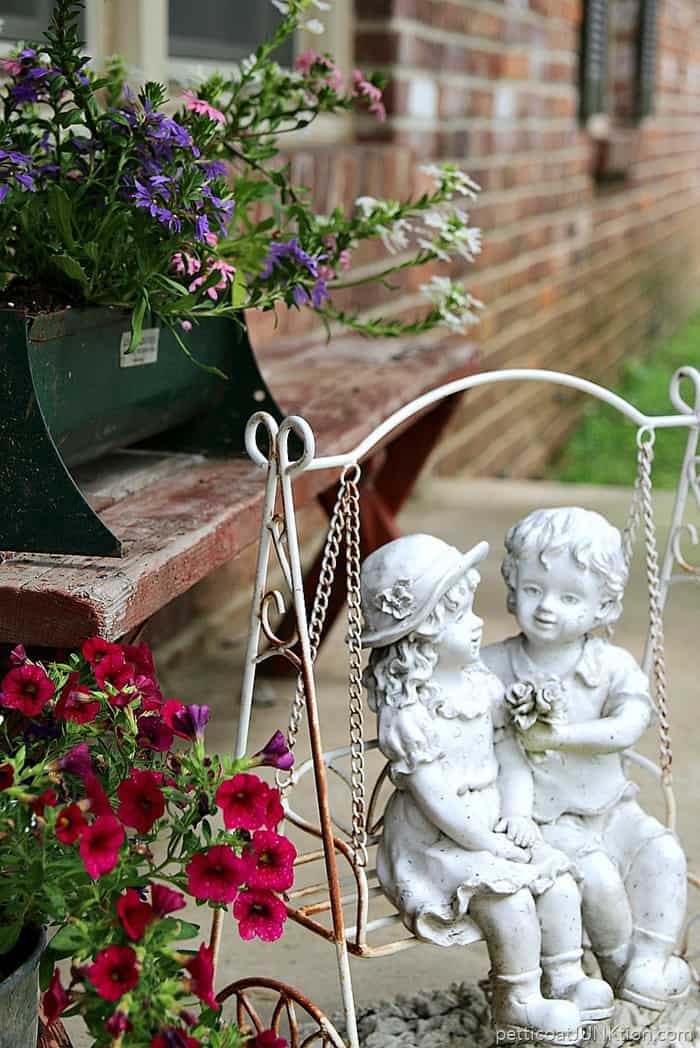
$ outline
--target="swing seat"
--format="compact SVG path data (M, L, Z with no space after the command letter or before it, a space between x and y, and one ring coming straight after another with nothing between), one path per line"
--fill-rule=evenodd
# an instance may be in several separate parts
M349 808L343 785L352 794L352 784L349 766L351 747L340 747L323 753L323 762L328 773L331 818L336 831L333 841L339 868L339 901L342 907L348 951L355 956L372 958L390 955L411 948L420 942L404 925L398 912L385 895L378 881L376 869L376 850L381 837L382 811L392 789L388 780L388 764L383 762L376 738L363 743L366 760L380 757L380 768L374 775L365 822L367 837L367 865L355 860L351 843L352 827L336 813L339 807ZM334 941L330 919L333 903L325 873L323 848L319 846L299 853L295 865L295 888L284 895L287 911L290 919L329 941ZM297 811L284 799L285 819L308 837L320 842L323 838L320 826ZM629 749L622 754L624 761L637 767L660 783L661 773L655 762ZM293 773L290 792L314 769L311 758L300 765ZM466 946L484 939L476 923L469 921ZM330 923L322 923L324 914Z

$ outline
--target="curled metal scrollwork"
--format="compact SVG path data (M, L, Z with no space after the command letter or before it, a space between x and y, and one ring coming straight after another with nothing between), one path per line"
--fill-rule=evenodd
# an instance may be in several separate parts
M291 649L298 643L298 635L296 631L289 639L279 637L270 621L270 616L272 612L281 617L285 615L287 607L284 595L277 589L266 592L262 597L260 609L260 620L262 631L270 647L256 658L258 663L277 655L283 656L299 671L302 665L299 658Z
M242 1032L256 1036L269 1029L277 1036L286 1037L290 1048L310 1048L315 1045L325 1048L344 1048L344 1043L336 1029L320 1009L301 993L285 983L265 978L249 978L240 980L226 987L218 994L217 999L222 1004L231 997L235 999L237 1023ZM258 997L268 1005L274 1000L269 1023L263 1019L250 998L256 991L260 992Z
M676 371L672 378L670 386L670 399L677 411L682 414L694 415L700 419L700 372L695 368L688 366L683 366ZM694 402L692 403L686 400L681 393L681 386L683 382L692 384L694 392Z
M672 546L674 558L682 571L688 575L694 576L700 579L700 565L695 565L689 562L683 552L682 547L683 539L688 538L692 545L697 547L700 543L700 538L698 530L694 524L690 523L686 523L677 528L672 539Z

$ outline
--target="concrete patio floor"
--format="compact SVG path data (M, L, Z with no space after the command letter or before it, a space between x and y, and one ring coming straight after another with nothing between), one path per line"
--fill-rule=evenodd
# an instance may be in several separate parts
M625 521L630 493L619 489L563 486L549 483L484 480L431 480L422 485L401 516L403 532L429 531L465 549L481 538L489 539L493 551L483 567L476 608L485 621L485 644L514 632L514 621L505 610L500 564L504 531L520 516L538 506L578 504L601 511L619 526ZM666 621L669 690L674 747L674 783L679 805L679 829L692 870L700 867L700 833L697 753L700 742L697 708L700 623L700 589L689 583L671 590ZM227 917L217 985L252 975L268 976L291 983L331 1015L339 1006L334 947L288 921L284 936L277 944L242 943L233 920ZM489 967L482 943L470 947L446 950L422 945L385 959L351 961L356 1000L360 1003L426 988L446 988L451 982L483 979ZM168 688L183 701L208 702L214 710L208 736L210 748L220 751L233 744L237 713L242 643L228 644L212 656L167 667ZM318 685L321 723L325 749L348 744L346 674L342 624L338 623L318 659ZM292 681L261 680L251 729L250 752L260 747L278 727L285 731L294 689ZM640 656L646 627L644 563L638 550L616 641ZM671 506L670 492L656 497L662 542ZM661 815L659 790L644 784L643 799L649 810ZM639 749L651 757L656 755L656 742L652 728ZM296 756L299 762L308 756L308 741L303 728ZM310 775L301 792L300 808L310 810ZM374 716L367 711L366 737L375 735ZM700 909L700 892L690 899L690 913ZM89 1044L72 1028L76 1048ZM192 909L208 928L208 911Z

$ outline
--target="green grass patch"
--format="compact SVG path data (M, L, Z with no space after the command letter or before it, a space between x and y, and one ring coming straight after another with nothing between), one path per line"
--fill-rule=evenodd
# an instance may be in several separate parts
M635 425L612 409L589 399L584 416L553 467L553 477L564 482L621 485L632 484L636 471ZM632 359L626 362L615 391L646 414L659 415L676 413L669 399L669 382L675 370L682 365L690 365L700 368L700 311L674 335L656 347L646 359ZM657 430L654 466L654 483L661 488L674 488L677 483L687 437L687 430Z

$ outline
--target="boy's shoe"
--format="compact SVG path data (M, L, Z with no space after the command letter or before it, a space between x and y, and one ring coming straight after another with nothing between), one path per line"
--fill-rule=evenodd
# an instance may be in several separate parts
M543 998L540 989L541 968L516 975L490 975L493 993L491 1008L498 1041L516 1042L527 1041L562 1046L575 1045L580 1038L581 1017L577 1007L569 1001Z
M611 987L603 980L586 976L581 963L582 951L576 950L554 956L542 957L543 972L543 991L546 997L568 1000L578 1008L582 1022L587 1023L607 1020L612 1016L614 1008L614 996Z

